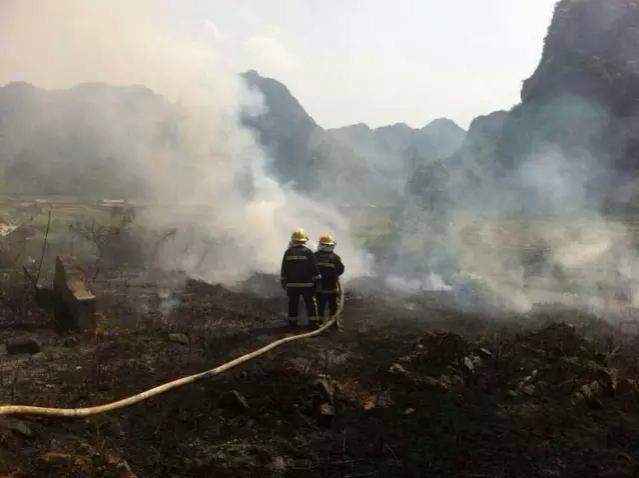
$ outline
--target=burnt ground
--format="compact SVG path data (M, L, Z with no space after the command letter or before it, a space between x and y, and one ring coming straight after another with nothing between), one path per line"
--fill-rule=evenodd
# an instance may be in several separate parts
M409 310L379 298L349 295L344 311L344 330L284 346L208 381L192 384L125 409L84 419L0 418L0 476L23 477L240 477L244 476L339 477L627 477L639 475L639 394L633 381L639 373L639 353L635 339L602 322L570 312L502 321L435 308ZM285 335L282 325L283 297L264 298L191 281L174 296L166 293L175 283L158 289L157 282L116 278L93 285L100 298L100 328L94 336L59 336L46 327L49 314L34 307L29 284L14 277L2 285L0 342L27 337L39 339L43 351L34 355L3 355L0 359L0 403L78 408L113 401L183 376L207 370ZM323 391L314 383L322 373L333 392L334 418L319 414ZM234 391L245 397L247 408L221 399Z

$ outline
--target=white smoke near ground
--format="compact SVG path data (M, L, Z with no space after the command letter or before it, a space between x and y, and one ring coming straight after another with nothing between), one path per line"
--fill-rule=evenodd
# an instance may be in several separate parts
M639 306L639 256L633 245L633 232L619 219L602 214L602 202L613 174L608 169L608 158L602 153L599 157L587 149L590 139L601 137L610 120L604 109L584 98L560 97L539 108L540 113L521 128L520 134L533 136L532 145L514 158L515 168L498 180L487 167L480 182L448 180L446 193L454 202L437 204L432 208L412 208L399 233L403 253L395 263L396 271L410 271L421 265L419 272L401 280L391 276L389 283L404 290L413 292L433 290L432 277L441 277L440 285L450 285L459 306L467 306L462 285L472 283L479 289L481 299L474 305L525 313L542 304L559 304L586 309L609 317ZM543 139L552 127L574 133L574 138L559 137L555 142ZM473 164L464 164L457 173L474 169Z
M137 219L150 228L160 230L175 229L176 233L162 247L160 257L163 267L179 269L201 279L229 284L241 281L257 272L277 274L283 251L293 228L304 227L312 238L330 230L337 238L341 254L347 263L347 276L367 275L370 268L369 258L353 243L348 223L334 210L284 188L266 174L264 153L250 131L240 125L240 112L262 110L260 98L246 88L237 72L229 71L223 58L212 46L193 37L186 38L166 26L157 2L149 0L5 0L0 5L0 83L23 81L48 89L70 88L79 83L105 83L111 85L143 85L171 102L170 113L156 109L138 111L138 117L147 115L145 123L133 132L109 103L103 107L101 124L103 136L119 143L131 160L125 169L140 180L139 188L152 197L157 206L145 209ZM173 140L157 141L157 127L171 117Z

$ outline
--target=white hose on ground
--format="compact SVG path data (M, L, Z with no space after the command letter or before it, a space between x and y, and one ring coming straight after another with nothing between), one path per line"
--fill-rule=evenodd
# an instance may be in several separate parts
M344 301L344 290L340 283L339 289L340 299L337 312L326 324L314 331L286 337L275 341L259 349L239 357L210 370L193 375L184 377L168 383L163 384L135 395L110 403L92 407L71 409L16 405L10 405L0 406L0 415L44 416L53 417L85 417L104 413L127 407L188 384L218 375L248 361L258 357L282 345L295 341L311 338L321 334L337 323L338 319L342 312Z

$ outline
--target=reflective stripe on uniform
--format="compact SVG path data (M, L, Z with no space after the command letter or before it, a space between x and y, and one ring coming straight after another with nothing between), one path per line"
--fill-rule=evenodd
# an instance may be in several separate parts
M307 256L286 256L286 260L306 260L307 258Z
M335 264L330 263L326 262L318 262L317 266L324 267L335 268Z
M315 285L312 283L291 283L287 284L287 287L312 287Z
M316 292L320 293L329 294L333 294L338 292L338 289L329 290L323 289L321 289Z

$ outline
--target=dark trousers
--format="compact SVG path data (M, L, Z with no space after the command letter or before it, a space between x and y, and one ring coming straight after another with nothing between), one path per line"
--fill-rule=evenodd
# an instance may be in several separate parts
M315 290L310 288L290 288L287 290L288 300L288 316L289 320L293 319L297 320L299 313L299 306L300 298L302 298L305 304L308 318L318 318L317 309L317 305L315 297Z
M324 319L326 307L328 305L329 310L331 318L337 313L338 305L338 294L334 293L326 293L318 292L316 296L317 300L318 316L319 314L320 319Z

